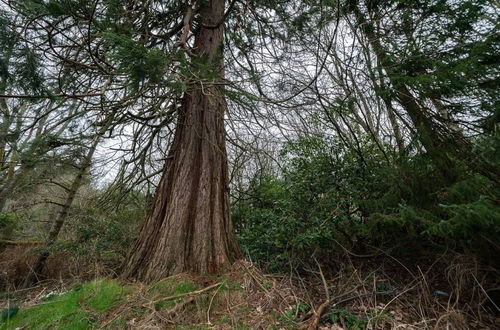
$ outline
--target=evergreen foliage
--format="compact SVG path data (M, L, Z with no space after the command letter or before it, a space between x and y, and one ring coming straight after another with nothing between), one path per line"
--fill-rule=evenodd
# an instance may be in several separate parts
M355 153L344 149L335 141L322 138L308 138L289 144L282 152L284 163L282 177L276 178L264 175L250 185L249 189L234 203L233 216L241 243L251 259L267 264L272 269L285 269L288 262L307 262L313 254L327 264L333 254L343 254L343 248L360 253L382 249L398 255L414 255L431 251L443 251L448 248L480 255L487 262L496 264L495 255L499 252L496 243L500 238L500 209L497 202L498 186L483 176L468 173L463 169L463 179L451 185L436 171L432 161L423 156L415 156L397 164L389 164L368 143L363 149L369 157L361 161Z

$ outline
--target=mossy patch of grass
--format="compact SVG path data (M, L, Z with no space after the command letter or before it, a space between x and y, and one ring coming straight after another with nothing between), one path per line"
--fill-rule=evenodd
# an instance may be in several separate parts
M240 284L227 279L226 278L223 282L221 289L223 291L241 291L243 290Z
M198 286L195 284L191 282L181 282L175 287L174 292L174 294L181 294L188 293L194 291L198 289Z
M159 294L163 296L167 296L171 295L187 293L198 289L198 285L193 282L189 281L180 281L174 277L173 279L160 281L152 285L146 292L153 294Z
M175 295L184 294L194 291L198 289L198 285L192 282L186 281L181 281L179 282L174 280L161 282L157 283L151 287L148 291L154 295L159 293L161 297L166 297ZM177 303L181 302L184 298L179 298L165 301L161 301L155 304L155 309L158 310L163 309L167 309L173 307Z
M114 306L123 300L125 295L129 290L116 281L110 280L97 280L77 287L61 295L52 298L46 302L40 304L26 309L21 309L15 316L10 319L0 323L0 329L3 330L19 328L28 329L88 329L94 327L97 323L100 315L107 312Z

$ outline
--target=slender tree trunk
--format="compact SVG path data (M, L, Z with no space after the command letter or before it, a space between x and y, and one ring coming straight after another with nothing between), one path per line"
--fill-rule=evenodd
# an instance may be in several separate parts
M6 98L0 98L0 109L2 121L0 124L0 170L4 169L9 166L6 163L6 145L7 147L6 139L10 126L12 123L12 115ZM5 54L2 59L3 63L2 63L5 68L9 67L12 54L13 48L12 46L8 46L8 48L4 50ZM7 86L7 77L0 77L0 94L6 94Z
M370 63L371 59L367 57L367 65L369 72L370 78L372 82L375 89L382 91L380 98L385 106L390 124L394 134L395 139L398 152L401 156L403 154L405 149L404 142L399 124L397 120L395 110L393 106L390 98L387 93L388 89L383 80L382 75L382 69L379 67L377 67L377 71L379 75L378 80Z
M10 196L21 180L25 178L30 172L30 170L24 166L22 166L21 169L12 175L13 176L6 179L8 180L0 189L0 212L4 212L3 211Z
M30 271L25 280L23 286L26 288L31 286L36 283L45 266L47 260L50 255L49 249L54 245L67 218L78 190L83 184L86 174L92 163L93 156L102 137L106 132L110 126L114 117L114 113L106 119L106 124L101 127L94 137L91 145L86 154L70 187L67 188L65 200L55 220L52 225L44 244L43 251L39 254L31 267Z
M395 81L392 77L395 74L392 69L386 66L387 56L386 52L380 41L379 37L375 31L375 26L365 18L356 4L352 8L358 25L367 38L374 52L381 67L387 72L390 81L396 93L397 100L407 112L413 123L417 132L420 141L428 153L435 161L437 167L447 182L452 183L456 181L455 165L447 153L447 151L455 152L454 145L450 145L449 140L445 134L439 134L447 132L440 132L435 126L423 108L419 104L407 86L400 82Z
M75 196L83 180L84 174L81 168L72 184L71 188L68 190L66 199L61 209L52 225L44 244L43 250L37 257L35 261L32 265L23 285L26 288L31 286L36 283L45 266L47 260L50 255L49 249L54 245L68 215Z
M381 44L377 34L376 34L374 25L367 21L364 15L362 14L357 5L354 5L353 10L357 23L367 38L376 56L379 63L387 73L395 91L399 101L410 117L418 133L422 143L429 153L433 153L440 141L440 139L436 133L429 118L424 114L423 110L416 101L408 88L404 84L394 81L391 76L395 73L384 64L387 60L387 55L385 49Z
M19 140L12 142L9 148L11 155L7 151L7 146L3 137L10 133L20 135L21 129L20 125L22 121L18 120L23 117L28 107L27 103L21 104L20 109L16 114L12 114L5 99L0 99L0 110L3 115L3 122L0 126L0 172L5 170L9 172L1 178L5 181L0 187L0 213L4 210L6 204L12 193L23 179L31 173L32 168L21 162L14 161L15 157L11 156L16 153L16 149L23 149L23 147L19 148L18 145ZM25 141L30 141L34 132L36 138L40 138L44 129L47 118L47 116L43 116L38 123L38 127L30 129L26 138ZM17 120L17 124L13 131L10 131L10 126ZM20 167L16 170L17 164ZM13 116L18 118L16 120ZM31 157L36 158L36 156Z
M7 182L4 183L0 189L0 212L2 212L5 206L7 199L11 192L13 188L12 179L10 175L13 168L12 164L9 163L7 155L7 141L6 141L10 126L12 122L11 112L8 104L6 99L0 97L0 109L2 120L0 124L0 173L6 170L10 173L4 176ZM0 93L5 93L6 89L6 83L5 79L0 79ZM7 52L8 55L5 58L5 65L8 66L10 59L10 53L12 52Z
M406 85L400 82L396 82L390 77L397 73L385 64L387 59L387 55L373 24L364 17L356 3L352 8L357 23L368 40L378 60L379 64L386 72L393 88L396 93L396 98L408 114L414 125L421 143L425 148L429 155L433 158L438 169L442 174L444 179L449 183L453 183L458 179L456 170L457 166L456 161L452 160L451 156L461 160L471 169L483 175L500 185L500 179L498 166L492 165L482 161L471 151L472 147L460 131L438 126L432 120L426 112L426 108L422 107Z
M210 77L203 83L200 78L191 84L184 96L179 113L175 135L151 209L143 224L139 237L125 265L123 276L147 281L154 281L169 275L182 272L209 273L217 273L242 256L230 220L228 190L228 169L225 142L224 114L226 110L226 105L221 84L223 80L223 60L222 56L223 36L223 26L213 27L221 21L224 11L224 1L220 0L204 1L204 7L199 10L203 24L195 33L193 67L197 77ZM198 67L210 68L211 72L205 72L197 69L199 63L204 63Z
M398 123L395 115L395 111L390 102L388 102L384 101L385 105L386 105L388 117L395 137L397 147L399 154L403 154L405 149L404 145L404 141L402 137L401 130Z

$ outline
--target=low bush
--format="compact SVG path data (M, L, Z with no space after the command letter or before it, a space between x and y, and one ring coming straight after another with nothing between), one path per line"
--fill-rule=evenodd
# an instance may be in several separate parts
M241 245L251 259L265 265L271 270L285 270L290 262L309 262L313 254L325 263L345 248L354 252L363 253L374 249L382 249L398 255L416 255L429 252L438 253L450 248L460 252L474 253L488 263L495 262L495 257L500 251L497 243L500 239L500 210L498 206L498 185L482 175L470 173L465 167L457 167L457 181L450 184L427 155L421 155L389 161L373 144L366 142L360 154L343 147L338 141L321 138L307 138L287 145L282 154L283 171L281 176L275 177L263 174L251 183L247 191L238 198L233 207L233 217Z

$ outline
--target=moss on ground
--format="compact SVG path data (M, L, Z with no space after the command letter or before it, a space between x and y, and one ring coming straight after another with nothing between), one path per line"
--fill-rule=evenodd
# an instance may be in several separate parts
M177 282L173 279L172 280L164 281L153 285L148 291L152 296L156 295L160 295L161 297L165 297L177 295L184 294L194 291L198 289L198 285L192 282L187 281L183 281ZM155 310L163 309L167 309L172 307L183 300L183 297L178 298L166 301L162 301L155 304Z
M25 305L37 304L30 307L23 307L7 321L0 321L0 330L12 330L17 328L42 330L47 329L124 329L130 327L142 328L153 327L162 327L174 329L210 329L215 327L222 329L238 329L242 330L255 328L254 324L264 324L271 329L290 328L289 324L282 322L269 311L257 311L259 306L265 301L272 302L270 298L256 286L245 289L243 285L249 279L245 280L243 274L237 273L236 276L221 276L217 278L206 277L201 278L184 274L168 278L147 286L141 283L121 283L115 280L103 279L79 285L62 294L40 299L17 301Z
M21 308L17 314L4 321L0 320L0 330L7 330L20 328L24 330L33 329L39 330L48 329L91 329L103 327L109 329L127 328L127 320L133 319L142 320L151 310L151 306L156 311L169 309L183 301L183 296L173 299L163 300L168 297L187 294L199 289L200 285L189 278L179 278L173 277L158 282L146 288L131 284L125 285L115 280L103 279L76 286L72 289L60 295L52 295L45 298L39 304L29 307ZM156 302L150 306L145 306L152 302ZM207 297L201 296L200 301Z
M25 329L88 329L94 327L98 322L99 316L108 311L116 305L122 302L128 289L115 280L97 280L86 284L77 286L71 290L61 295L51 297L41 304L28 308L22 309L13 317L0 323L0 329L3 330L20 328Z

